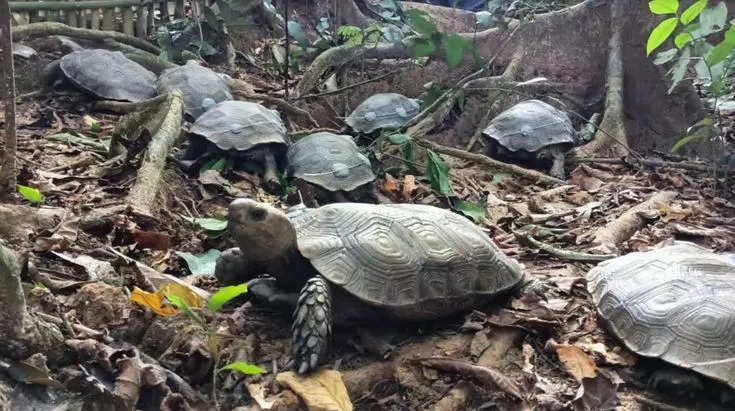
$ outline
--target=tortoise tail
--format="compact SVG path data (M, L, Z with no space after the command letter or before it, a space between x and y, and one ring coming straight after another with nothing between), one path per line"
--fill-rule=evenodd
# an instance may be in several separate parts
M329 283L323 278L318 276L308 280L300 292L293 318L292 333L292 355L299 374L314 370L321 361L328 348L332 327L331 295Z

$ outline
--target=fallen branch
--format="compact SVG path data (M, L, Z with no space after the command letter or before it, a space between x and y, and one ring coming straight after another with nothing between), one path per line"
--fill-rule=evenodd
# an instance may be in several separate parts
M65 24L56 22L40 22L14 26L12 30L12 34L16 41L31 37L36 37L56 35L61 35L97 41L103 41L107 39L111 39L120 43L132 46L144 51L158 55L162 50L142 39L122 33L110 31L103 31L81 28L71 27Z
M676 199L677 193L672 191L661 191L651 196L648 200L633 207L628 210L619 217L598 230L595 234L593 242L597 249L607 253L618 253L617 245L630 238L633 234L644 226L646 221L639 213L653 208L655 204L659 202L667 204Z
M533 179L539 182L550 184L564 184L564 181L547 175L535 170L526 169L517 165L505 163L497 160L492 159L484 155L475 153L471 153L460 149L444 146L434 142L419 138L415 138L414 142L423 147L439 153L448 155L454 157L476 162L492 167L504 170L514 174Z
M121 114L126 114L138 111L146 110L159 105L167 99L167 95L164 94L145 100L137 102L129 102L105 100L95 102L92 107L94 111L108 111Z
M152 137L143 159L142 163L138 171L136 180L127 197L127 201L136 213L146 216L151 216L155 198L159 190L162 171L166 163L166 158L180 135L183 112L183 98L180 92L175 90L168 95L161 109L167 111L158 129Z
M628 157L620 158L592 157L575 157L568 160L570 164L590 163L605 164L616 164L630 166L641 165L654 168L661 168L666 167L711 173L726 172L730 175L735 176L735 170L726 170L700 164L695 164L679 162L650 159L642 159Z
M323 93L309 94L305 95L296 97L293 101L312 98L316 98L328 96L338 94L349 89L357 87L374 82L379 81L386 78L402 72L404 70L396 70L385 74L363 81L355 83L330 91L322 92Z
M487 367L472 364L468 362L464 361L446 358L420 358L412 361L422 365L444 371L456 373L476 380L482 384L490 388L499 388L505 392L521 400L524 399L517 384L501 373Z
M562 260L585 262L598 262L607 260L616 257L616 255L605 255L584 253L560 249L548 244L535 239L527 232L514 231L513 233L520 243L536 248Z

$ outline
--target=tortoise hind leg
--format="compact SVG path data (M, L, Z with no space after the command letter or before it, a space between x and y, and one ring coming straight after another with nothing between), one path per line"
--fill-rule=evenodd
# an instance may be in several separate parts
M315 277L308 280L300 292L293 320L292 331L292 346L291 351L298 373L303 373L315 370L317 366L327 351L332 328L331 294L329 285L323 277Z
M562 148L557 146L549 149L553 160L553 164L550 170L549 174L552 176L565 181L565 172L564 168L565 162L565 152Z

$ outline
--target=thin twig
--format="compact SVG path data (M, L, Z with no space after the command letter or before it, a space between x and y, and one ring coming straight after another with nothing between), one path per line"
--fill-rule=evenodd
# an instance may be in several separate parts
M573 261L588 262L598 262L617 257L611 254L605 255L601 255L585 253L560 249L535 239L527 232L522 232L514 231L513 233L518 240L520 242L546 252L551 255L560 259Z
M285 43L286 63L283 70L284 82L284 95L286 99L288 99L289 93L288 83L289 79L290 51L290 36L288 24L289 10L289 0L285 0L284 3L285 34Z
M623 158L608 158L586 157L577 157L569 159L569 163L573 164L586 163L613 164L625 165L630 166L634 166L635 161L641 165L658 168L661 167L667 167L676 168L694 171L698 171L711 173L724 170L718 170L714 167L698 164L683 163L659 160L640 158L633 159ZM735 170L730 170L727 174L735 176Z
M323 92L321 93L309 94L297 97L290 101L297 101L302 99L323 97L330 95L338 94L346 90L381 80L390 76L394 75L403 71L404 70L397 70L363 81L355 83L339 88L335 90Z

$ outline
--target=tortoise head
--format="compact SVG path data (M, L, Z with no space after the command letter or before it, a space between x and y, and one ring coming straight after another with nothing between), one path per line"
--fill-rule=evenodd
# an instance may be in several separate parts
M267 262L285 255L296 248L296 234L295 229L286 214L268 204L259 202L249 199L235 199L228 207L228 228L245 257L250 261Z

